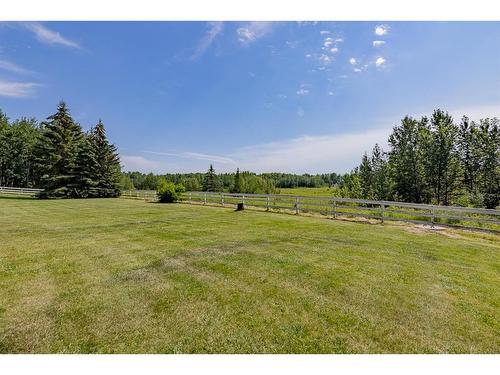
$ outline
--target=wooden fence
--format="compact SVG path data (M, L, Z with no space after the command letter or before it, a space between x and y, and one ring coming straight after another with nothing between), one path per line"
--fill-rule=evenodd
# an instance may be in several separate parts
M213 192L187 192L182 195L185 202L207 205L215 205L227 207L234 206L238 203L244 203L245 207L269 211L280 211L298 214L304 213L309 214L317 214L333 218L346 218L359 217L367 219L375 219L381 221L398 221L422 224L460 227L464 228L479 229L500 232L500 210L419 204L389 201L382 201L328 197L314 197L287 195L255 194L237 194Z
M27 196L35 196L39 194L39 193L43 191L43 189L25 188L10 187L6 187L0 186L0 194L18 195Z
M156 191L152 190L127 190L121 192L121 196L122 198L135 199L139 199L149 201L156 201L157 199L157 195Z

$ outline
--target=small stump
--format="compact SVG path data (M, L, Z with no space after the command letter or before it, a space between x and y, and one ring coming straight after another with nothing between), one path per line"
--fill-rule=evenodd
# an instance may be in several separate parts
M236 211L240 211L244 210L244 203L237 203Z

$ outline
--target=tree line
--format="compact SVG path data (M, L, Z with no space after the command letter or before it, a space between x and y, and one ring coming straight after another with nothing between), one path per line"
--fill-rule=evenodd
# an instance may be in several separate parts
M500 136L498 119L481 119L477 123L464 116L459 124L455 124L449 113L436 109L430 117L425 116L419 119L406 116L394 128L388 139L389 151L384 151L377 143L370 154L366 153L362 156L360 165L348 173L342 174L333 173L312 175L308 174L270 173L257 174L247 171L241 172L216 174L211 164L207 173L167 174L162 176L137 172L123 173L122 185L132 189L155 190L161 177L170 182L183 185L188 190L218 191L248 193L277 193L280 188L311 187L329 187L329 194L340 197L382 200L395 200L414 203L423 203L443 205L455 205L494 208L500 204Z
M429 117L417 119L408 116L402 119L401 124L395 126L388 140L389 149L386 153L376 144L370 156L364 153L360 165L351 174L353 179L359 179L359 189L357 193L361 198L383 200L397 200L416 203L431 203L441 205L455 205L494 208L500 204L500 136L498 119L482 119L477 123L464 116L459 124L455 124L451 116L443 111L437 110Z
M448 113L437 109L430 117L425 116L418 119L407 116L394 128L388 139L389 150L385 151L377 144L370 153L363 154L360 165L349 172L342 174L333 173L317 174L264 173L260 174L238 170L233 173L217 173L211 165L207 173L184 173L157 175L152 173L129 172L121 173L119 158L115 147L107 139L104 126L101 121L86 132L73 120L65 103L58 104L57 112L39 124L34 118L23 118L12 121L0 110L0 186L32 187L45 189L43 197L69 197L74 198L119 196L121 190L153 190L166 181L181 186L190 191L203 190L263 194L278 193L280 188L310 187L329 187L328 194L340 197L357 198L493 208L500 204L500 136L498 119L482 119L475 123L464 116L457 125Z
M42 198L76 198L99 197L117 197L120 193L121 167L116 147L107 140L105 128L101 121L85 133L81 127L71 116L65 102L60 102L55 113L39 124L34 118L26 118L10 121L4 113L0 110L0 186L43 188Z

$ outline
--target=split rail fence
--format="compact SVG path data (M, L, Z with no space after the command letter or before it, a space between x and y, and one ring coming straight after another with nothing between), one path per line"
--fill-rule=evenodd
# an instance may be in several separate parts
M39 193L43 191L43 189L25 188L10 187L6 187L0 186L0 194L18 195L27 196L35 196L39 194Z
M388 201L383 201L329 197L314 197L287 195L257 194L239 194L212 192L187 192L183 194L184 202L195 204L214 205L228 207L233 207L238 203L243 203L245 207L267 211L279 211L298 214L317 214L333 218L346 218L359 217L367 219L375 219L381 221L397 221L421 224L462 227L464 228L481 229L500 232L500 210L492 209L471 208L451 206L444 206Z

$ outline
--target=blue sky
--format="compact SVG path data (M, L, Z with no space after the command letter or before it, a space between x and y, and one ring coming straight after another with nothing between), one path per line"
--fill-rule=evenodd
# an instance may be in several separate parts
M0 107L9 117L32 116L42 119L53 113L59 99L67 102L75 119L86 129L102 118L112 142L118 146L124 169L160 172L205 171L211 162L218 171L233 171L237 168L259 172L276 171L305 173L345 172L358 164L362 153L378 142L384 145L393 126L406 114L420 116L440 107L458 118L465 113L474 119L500 116L500 23L487 22L44 22L0 23Z

